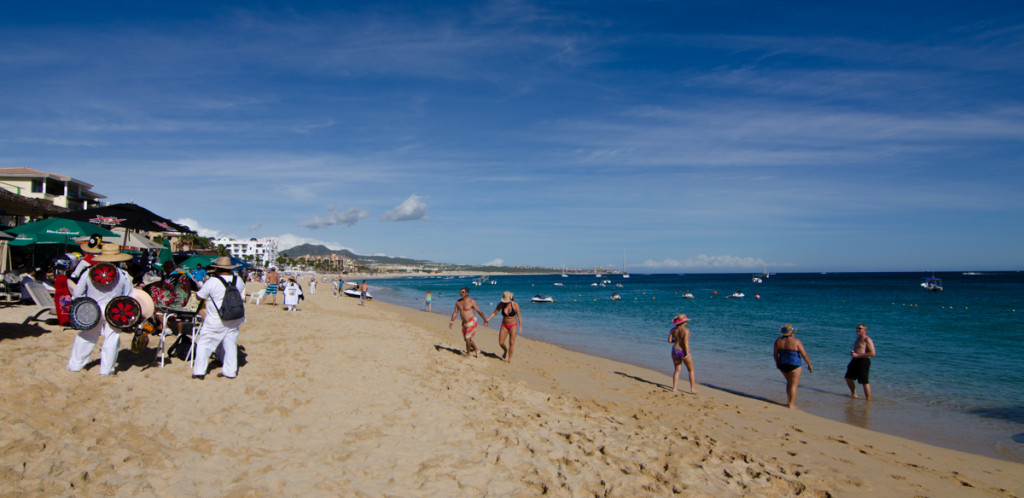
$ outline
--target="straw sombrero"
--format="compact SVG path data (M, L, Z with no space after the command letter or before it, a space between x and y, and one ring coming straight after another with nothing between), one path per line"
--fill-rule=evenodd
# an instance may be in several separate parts
M217 258L214 262L209 265L212 268L220 269L225 270L232 270L236 268L241 265L236 264L232 264L230 257L222 256Z
M120 262L127 261L132 259L132 255L120 251L119 247L115 244L102 244L99 253L93 257L93 262ZM83 245L83 251L85 248Z

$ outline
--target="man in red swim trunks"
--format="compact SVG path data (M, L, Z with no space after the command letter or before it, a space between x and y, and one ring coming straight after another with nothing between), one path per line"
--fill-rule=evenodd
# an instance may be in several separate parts
M463 286L460 290L460 299L456 302L454 311L451 316L449 327L451 329L457 316L461 316L463 337L466 343L466 356L473 352L474 356L478 356L479 350L473 340L477 325L477 321L474 312L478 313L480 317L486 319L484 313L482 312L473 298L469 297L469 289Z

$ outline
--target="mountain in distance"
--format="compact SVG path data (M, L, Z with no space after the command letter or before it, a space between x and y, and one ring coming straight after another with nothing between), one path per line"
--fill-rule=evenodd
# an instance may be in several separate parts
M439 263L426 260L381 256L364 256L355 254L347 250L332 250L323 245L304 244L279 252L282 256L293 258L308 256L324 257L333 254L355 261L360 264L375 265L402 265L427 267L442 269L479 272L484 274L491 273L553 273L557 269L537 267L503 267Z
M306 244L302 244L280 252L280 254L286 257L295 258L305 256L316 256L320 257L332 255L333 254L362 263L382 264L413 265L437 264L429 261L412 259L382 256L364 256L355 254L348 250L332 250L322 245Z

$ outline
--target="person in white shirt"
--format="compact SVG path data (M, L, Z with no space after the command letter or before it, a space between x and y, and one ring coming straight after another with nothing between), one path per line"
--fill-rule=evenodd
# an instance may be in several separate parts
M104 341L101 349L99 375L115 374L116 360L119 349L121 329L112 327L103 315L108 304L114 297L131 295L133 289L130 275L124 269L116 268L116 272L102 277L108 281L97 281L93 271L87 271L76 286L71 298L88 297L93 299L97 302L101 314L100 319L92 329L80 331L75 338L67 368L75 372L82 370L89 360L92 351L102 334ZM130 260L131 255L120 252L117 246L112 244L103 244L100 253L92 258L94 265L98 268L100 263L118 263Z
M192 379L204 380L207 371L210 355L216 350L222 363L222 371L217 376L233 379L238 375L237 342L240 325L245 322L245 318L227 321L221 321L218 310L222 307L227 285L234 285L243 295L245 283L243 279L233 274L232 270L239 265L231 265L230 257L217 258L210 266L215 276L207 279L197 293L197 297L206 301L206 315L197 337Z

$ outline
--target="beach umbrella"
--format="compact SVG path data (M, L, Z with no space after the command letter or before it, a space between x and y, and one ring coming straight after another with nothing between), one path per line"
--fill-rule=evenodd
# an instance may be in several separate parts
M219 256L213 255L195 254L178 263L178 267L189 271L195 268L196 264L206 267L213 263ZM235 270L251 267L248 262L232 256L230 257L232 265L233 264L241 265Z
M121 235L111 238L104 238L103 241L109 243L115 244L123 247L137 249L154 249L159 250L164 248L164 246L136 232L129 232L126 236Z
M85 210L63 213L62 217L74 220L87 222L108 227L119 227L134 230L153 232L170 232L189 233L193 231L188 227L178 224L167 218L158 215L141 206L131 203L119 203Z
M7 233L16 237L8 243L15 247L43 244L74 244L75 238L97 235L104 237L117 237L115 233L94 224L62 218L50 218L29 223L6 230Z

